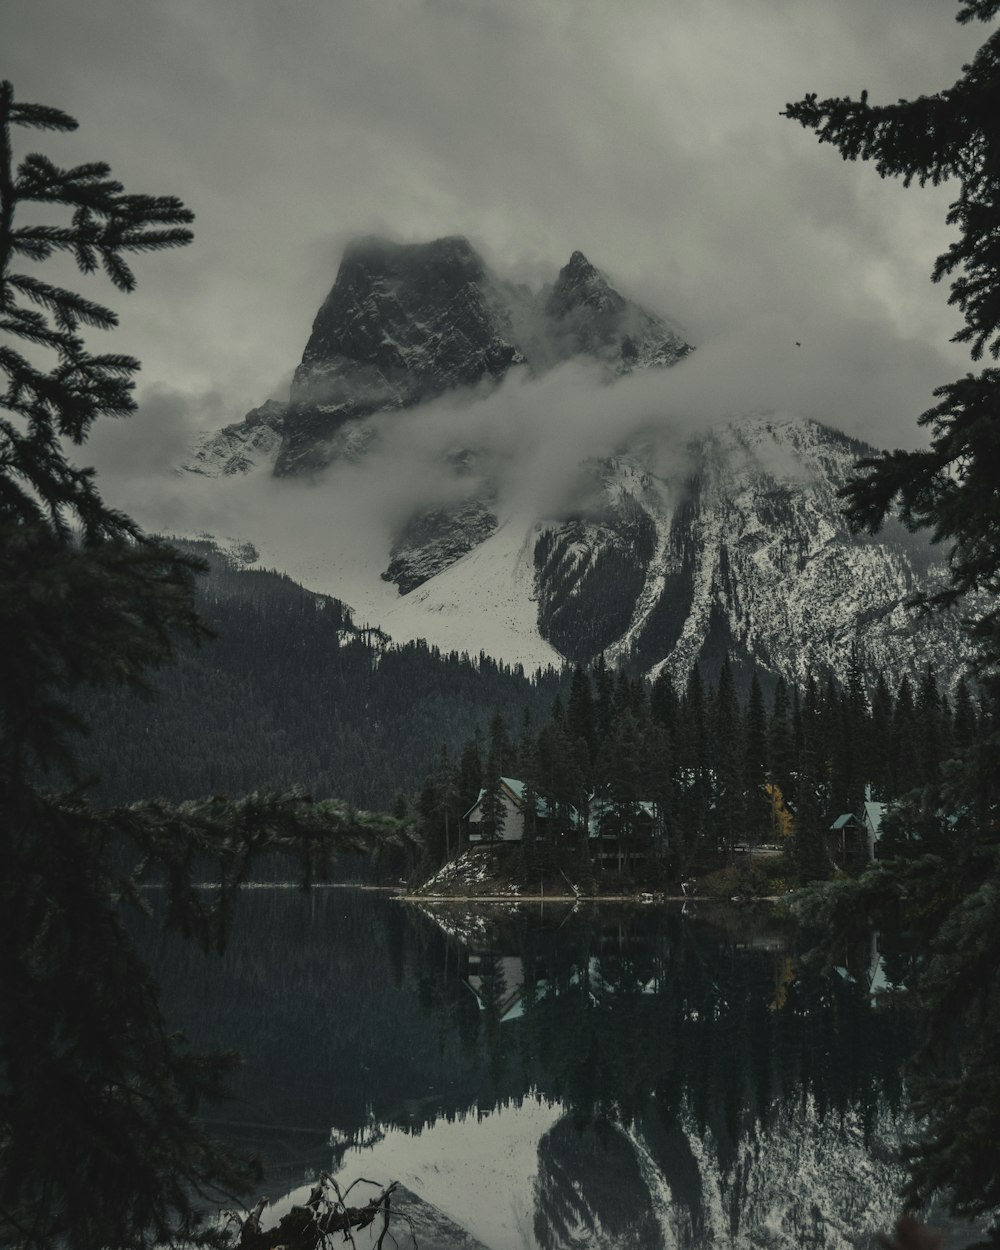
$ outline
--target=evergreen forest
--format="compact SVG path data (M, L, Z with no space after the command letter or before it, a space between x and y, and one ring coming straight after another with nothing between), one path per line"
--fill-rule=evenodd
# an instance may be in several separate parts
M494 707L515 718L526 705L540 716L567 680L554 670L527 675L485 655L445 654L421 642L395 646L381 632L355 626L349 609L337 600L305 590L284 575L239 567L208 543L178 544L208 564L208 573L198 579L197 604L201 618L215 636L205 643L180 646L175 661L150 675L147 692L111 686L87 692L78 705L90 728L79 749L80 766L96 777L95 799L109 805L153 798L179 802L210 794L240 795L263 788L301 787L316 798L339 798L362 809L388 809L397 795L415 791L443 741L456 751L477 726L485 728Z
M801 880L827 877L842 865L825 834L838 815L859 813L866 796L885 802L941 775L942 763L974 742L987 713L966 681L947 694L930 669L893 687L851 663L846 674L809 674L801 689L769 674L754 675L742 690L728 661L715 675L695 667L680 690L663 671L654 682L598 659L592 666L527 674L484 655L444 654L422 642L395 645L380 631L356 625L346 604L304 589L282 574L244 567L206 541L181 546L208 566L198 583L198 610L214 638L180 647L175 661L152 674L149 691L107 686L79 698L90 731L79 747L80 765L95 777L94 798L109 805L155 799L176 803L205 795L240 795L263 787L303 789L317 799L337 798L362 809L391 809L414 829L405 849L381 848L381 872L415 881L432 873L460 848L462 818L483 790L494 791L501 776L518 778L549 819L544 855L556 849L565 865L580 868L579 815L601 805L605 825L624 839L626 876L669 880L731 864L739 848L768 844L785 852L780 877ZM653 811L661 852L654 868L628 860L640 804Z
M727 659L714 682L696 666L680 691L663 671L653 683L609 668L601 657L589 670L575 666L566 697L558 692L545 719L539 722L527 706L515 728L498 708L485 738L476 731L456 758L443 743L417 797L417 815L425 849L424 871L437 867L458 844L450 834L480 796L493 836L504 837L498 790L501 776L524 782L524 854L535 861L556 855L564 867L601 870L594 856L594 814L623 853L614 857L614 870L646 884L671 883L688 874L724 867L764 844L783 853L777 875L800 881L827 878L839 868L858 869L865 863L858 846L833 839L829 827L845 814L854 828L867 798L884 803L940 777L946 761L970 747L989 714L964 680L951 696L940 689L932 669L892 689L881 674L871 688L855 658L844 677L808 675L802 691L779 678L769 698L755 674L742 698ZM657 852L651 864L647 850L651 838Z

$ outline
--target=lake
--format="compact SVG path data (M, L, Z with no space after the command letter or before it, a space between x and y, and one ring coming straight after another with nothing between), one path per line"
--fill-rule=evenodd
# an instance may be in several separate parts
M871 1245L873 1231L892 1225L902 1173L894 1149L908 1127L900 1066L912 1047L916 1024L903 995L886 991L901 976L907 957L876 935L841 953L832 971L803 965L794 935L755 909L716 905L433 905L351 888L245 890L225 956L204 957L178 940L145 934L142 940L160 979L166 1016L199 1046L240 1050L246 1063L233 1083L234 1100L207 1114L218 1134L265 1162L265 1192L276 1202L326 1169L346 1179L399 1180L422 1247L446 1250L583 1250L590 1247L839 1247ZM951 1222L946 1245L969 1244L969 1228Z

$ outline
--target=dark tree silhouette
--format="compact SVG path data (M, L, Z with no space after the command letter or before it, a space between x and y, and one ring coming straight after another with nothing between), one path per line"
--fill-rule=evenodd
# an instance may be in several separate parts
M126 355L92 353L81 332L113 329L115 312L23 269L66 252L86 277L101 269L118 291L129 292L136 282L125 257L186 244L192 215L176 198L128 194L102 162L61 169L42 154L30 153L14 168L14 128L72 132L78 123L53 107L23 103L7 82L0 85L0 323L6 336L0 350L0 616L0 1173L0 1241L21 1247L66 1246L70 1250L203 1243L217 1238L199 1214L209 1195L246 1186L254 1170L225 1156L194 1118L200 1100L219 1094L233 1056L193 1054L166 1030L152 977L125 934L124 909L147 910L141 887L151 876L164 886L166 924L210 948L223 945L229 903L259 850L273 846L296 851L313 871L337 845L360 843L366 823L337 803L316 804L290 795L213 798L172 808L153 802L102 812L89 804L74 749L80 722L72 701L81 688L144 683L147 670L172 658L176 639L199 642L208 636L194 609L194 576L201 564L148 536L100 497L92 470L72 464L66 446L83 443L98 416L126 416L135 409L132 380L139 363ZM40 206L64 223L18 222L21 206ZM194 888L194 871L220 881L214 894Z
M1000 370L989 368L938 388L939 404L919 418L932 434L928 449L887 452L860 463L858 475L845 491L848 519L856 530L876 531L895 510L910 528L927 526L948 551L951 583L921 605L943 609L976 592L980 611L972 628L979 645L978 670L989 710L975 742L898 811L892 824L898 858L803 902L803 911L820 912L836 931L858 918L896 914L923 948L923 966L917 990L929 1013L928 1038L914 1068L913 1104L923 1120L924 1136L910 1150L909 1202L920 1202L943 1190L956 1211L978 1213L1000 1206L1000 1070L995 1041L1000 1024L1000 995L995 970L1000 959L1000 739L996 715L1000 690L1000 523ZM955 85L916 99L878 107L862 97L819 100L815 94L787 106L786 115L838 149L845 159L873 160L880 175L903 178L904 185L954 181L958 189L947 216L959 235L934 266L933 279L951 278L951 301L965 317L954 339L970 345L973 358L1000 352L1000 30L993 30ZM999 0L960 0L958 22L994 21L1000 13ZM905 771L907 758L934 750L933 734L917 733L898 749L897 769ZM939 717L931 681L921 688L914 717ZM902 691L897 706L897 737L906 712ZM963 734L968 735L968 710L963 699ZM958 1063L948 1047L958 1038Z

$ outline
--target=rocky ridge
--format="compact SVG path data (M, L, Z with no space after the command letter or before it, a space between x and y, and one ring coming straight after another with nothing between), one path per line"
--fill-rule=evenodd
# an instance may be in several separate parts
M858 457L873 450L832 429L790 414L760 413L738 417L695 433L681 447L665 429L625 441L578 466L574 508L549 515L511 510L490 470L467 446L441 452L442 467L455 483L451 501L424 507L398 524L377 576L399 588L398 605L374 618L398 637L423 637L445 649L485 650L510 662L544 663L557 656L586 662L601 652L649 674L665 668L681 680L696 660L716 664L726 652L744 666L799 682L807 670L843 672L853 647L869 669L896 680L931 663L952 683L967 661L967 648L955 617L917 618L905 607L911 593L939 584L945 569L922 538L893 525L874 538L849 534L837 498ZM596 362L605 383L638 370L674 366L692 350L673 324L625 298L581 252L575 252L551 285L536 293L496 277L464 238L404 245L366 237L346 249L333 289L318 312L286 405L272 401L203 442L184 467L203 476L235 475L269 463L277 475L300 476L332 462L362 461L378 441L388 412L400 414L436 397L487 394L515 368L537 377L570 358Z
M227 426L220 430L204 434L188 459L180 465L181 470L209 477L223 477L246 473L259 464L273 462L280 449L288 404L270 399L246 415L242 421Z
M716 666L725 652L745 668L758 667L799 684L808 672L845 672L854 647L871 673L883 671L899 680L904 671L917 672L929 663L954 675L969 655L957 616L916 617L906 605L913 592L941 585L945 571L924 539L895 524L876 537L850 534L837 497L858 458L875 450L815 421L761 413L729 421L692 440L685 458L687 471L673 479L659 476L648 467L655 459L648 445L639 445L590 468L605 500L603 510L542 527L534 548L540 632L564 655L584 662L600 651L654 674L664 667L681 681L697 660Z
M280 476L312 472L339 458L363 452L365 443L356 426L374 413L406 409L449 392L495 385L512 367L523 367L537 375L577 355L601 360L613 374L672 365L693 350L675 326L622 296L578 250L550 286L536 293L497 277L464 237L448 237L421 244L399 244L374 236L354 240L345 250L334 285L317 314L291 386L289 402L280 422L267 421L279 437L273 472ZM275 444L253 442L263 409L255 409L241 422L203 440L187 465L201 474L240 472L232 451L246 447L245 461L256 462L273 453Z

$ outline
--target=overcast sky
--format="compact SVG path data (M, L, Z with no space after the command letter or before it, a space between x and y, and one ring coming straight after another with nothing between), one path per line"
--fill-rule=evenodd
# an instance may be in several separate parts
M885 444L915 442L915 416L931 403L930 389L968 367L968 356L946 342L960 321L928 274L950 237L943 220L949 190L906 190L852 164L779 115L786 102L810 91L892 100L950 85L985 35L982 26L957 27L947 0L0 0L6 69L20 98L59 105L82 123L72 137L29 133L30 143L66 162L105 158L130 190L177 194L196 212L196 240L190 248L141 260L138 293L108 296L123 318L115 346L142 358L148 455L167 456L187 426L223 425L271 395L284 396L316 310L334 279L344 239L377 231L412 241L465 233L500 272L535 282L550 278L578 247L626 292L679 322L700 350L703 370L725 376L724 403L794 408ZM94 446L109 455L107 435Z

